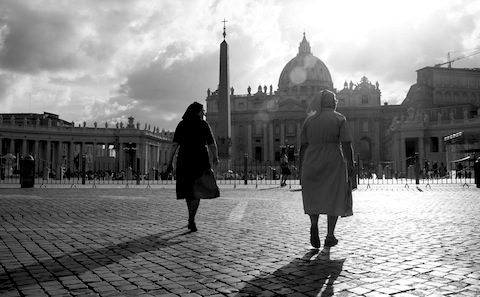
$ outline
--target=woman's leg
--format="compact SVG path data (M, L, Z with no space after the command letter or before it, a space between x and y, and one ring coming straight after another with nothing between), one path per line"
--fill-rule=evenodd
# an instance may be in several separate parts
M195 218L199 205L200 199L197 199L193 200L186 200L187 204L188 212L189 216L188 223L189 221L188 227L190 230L194 232L198 230L197 229L195 223Z
M327 235L324 243L325 247L331 247L335 246L338 242L339 241L335 238L334 233L337 221L338 220L338 216L334 216L328 215L327 218Z
M318 233L318 223L319 215L309 215L310 217L311 222L310 235L310 239L311 245L315 248L320 248L320 241Z
M328 215L327 218L327 236L331 236L334 237L334 233L336 225L338 218L338 216L334 216Z

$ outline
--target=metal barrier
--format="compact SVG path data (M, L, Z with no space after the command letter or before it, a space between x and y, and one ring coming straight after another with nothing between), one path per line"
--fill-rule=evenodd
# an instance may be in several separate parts
M75 171L65 166L57 166L53 169L45 160L39 159L35 161L35 186L40 187L46 187L50 185L60 185L74 187L78 185L89 185L93 187L99 185L128 186L137 185L148 187L155 185L175 185L175 176L165 174L166 165L159 168L150 168L138 175L139 163L134 170L131 166L119 171L112 170L110 166L97 166L88 171L84 166L77 166ZM467 167L461 171L451 170L441 174L435 173L423 173L421 169L410 167L404 172L382 171L381 173L374 170L357 167L356 169L358 185L364 185L368 187L372 185L406 185L419 184L428 186L435 184L459 184L464 186L475 185L474 171ZM279 162L261 162L245 156L234 160L222 162L214 169L218 185L230 185L234 187L242 185L269 185L280 186L281 171ZM20 184L20 172L14 163L1 160L0 165L1 172L0 184ZM300 185L298 165L292 161L289 165L291 172L287 179L287 187Z

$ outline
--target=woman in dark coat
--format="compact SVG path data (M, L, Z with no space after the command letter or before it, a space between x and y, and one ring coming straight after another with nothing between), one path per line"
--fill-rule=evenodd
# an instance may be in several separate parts
M178 153L176 165L176 191L177 199L185 199L187 204L189 216L188 224L188 228L193 232L197 231L195 220L195 216L199 205L200 199L194 197L193 190L193 186L196 179L201 176L204 171L211 168L209 155L209 151L212 158L212 162L215 167L218 163L218 153L216 143L208 123L203 119L205 112L202 104L194 101L187 109L175 131L167 171L169 174L173 169L173 160L178 148Z

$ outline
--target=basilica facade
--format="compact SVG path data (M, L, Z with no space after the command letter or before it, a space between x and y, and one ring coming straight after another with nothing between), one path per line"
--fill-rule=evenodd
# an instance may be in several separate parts
M312 54L310 45L304 34L298 48L298 52L285 66L280 74L276 91L272 86L258 86L255 91L248 87L246 94L236 94L234 88L229 86L229 96L221 96L218 91L207 91L207 120L211 126L214 134L219 127L219 119L223 113L230 112L231 120L230 159L237 160L246 156L251 160L273 164L278 161L282 147L293 148L295 158L294 162L298 161L301 128L306 115L306 109L315 94L326 88L337 94L338 103L337 110L347 117L353 140L353 147L361 169L378 171L386 168L400 175L405 174L411 164L412 156L418 153L420 162L443 163L447 164L463 154L457 148L458 154L448 156L448 144L443 138L459 131L464 131L470 136L465 145L472 148L479 147L480 115L478 110L480 106L480 69L462 69L435 67L427 67L417 71L418 77L417 82L412 85L404 101L400 105L382 104L380 84L369 82L368 77L363 77L357 82L345 82L343 89L336 89L333 84L331 74L324 62ZM228 99L230 111L219 108L219 103ZM228 76L228 71L220 69L220 73Z

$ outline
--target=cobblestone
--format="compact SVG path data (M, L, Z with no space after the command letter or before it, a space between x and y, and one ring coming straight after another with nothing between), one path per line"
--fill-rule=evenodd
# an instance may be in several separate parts
M309 219L303 212L301 196L298 186L282 188L273 185L261 187L222 186L222 198L201 201L197 221L198 233L188 233L186 227L186 207L184 201L175 200L174 187L131 188L21 189L0 189L0 296L289 296L393 296L397 297L448 296L480 296L480 219L480 189L453 184L425 186L384 185L362 186L354 194L354 216L339 220L336 233L339 243L328 255L320 254L309 246ZM326 217L320 216L320 232L326 233Z

